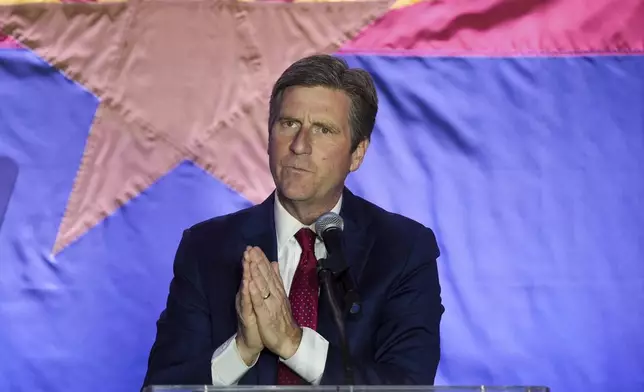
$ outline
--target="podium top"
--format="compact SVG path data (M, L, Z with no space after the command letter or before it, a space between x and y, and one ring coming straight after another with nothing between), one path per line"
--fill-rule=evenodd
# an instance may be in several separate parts
M165 385L161 386L150 386L143 389L143 392L282 392L280 391L289 392L549 392L549 388L542 386L485 386L481 385L477 386L234 386L220 387L209 385Z

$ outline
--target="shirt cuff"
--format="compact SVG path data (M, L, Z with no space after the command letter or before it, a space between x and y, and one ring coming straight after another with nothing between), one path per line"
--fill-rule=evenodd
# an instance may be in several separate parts
M220 386L224 386L235 385L257 361L259 356L255 360L251 366L247 366L241 357L237 348L236 341L236 333L218 348L213 354L211 362L211 373L213 385Z
M324 372L329 344L327 340L315 331L307 327L303 327L302 338L299 346L295 354L290 358L285 360L280 358L280 361L286 365L305 380L313 385L319 385Z

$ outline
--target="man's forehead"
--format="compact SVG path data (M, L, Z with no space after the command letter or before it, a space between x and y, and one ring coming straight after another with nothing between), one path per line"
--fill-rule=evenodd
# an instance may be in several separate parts
M297 86L290 87L285 91L282 102L282 115L289 115L290 112L299 112L303 111L322 114L326 113L330 115L337 114L344 114L348 108L349 102L349 98L343 91L324 87L306 87Z

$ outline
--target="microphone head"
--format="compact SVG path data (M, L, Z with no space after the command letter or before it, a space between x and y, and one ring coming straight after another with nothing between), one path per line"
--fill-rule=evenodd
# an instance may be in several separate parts
M344 227L344 223L342 217L334 212L329 212L324 214L317 219L315 223L315 231L320 238L326 230L333 229L338 229L342 231Z

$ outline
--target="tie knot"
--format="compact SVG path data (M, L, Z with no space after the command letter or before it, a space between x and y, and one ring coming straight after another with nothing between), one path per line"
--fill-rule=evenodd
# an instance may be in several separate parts
M316 235L311 229L307 228L301 228L295 235L295 237L303 251L307 251L314 252L314 247Z

